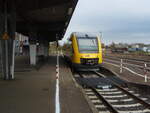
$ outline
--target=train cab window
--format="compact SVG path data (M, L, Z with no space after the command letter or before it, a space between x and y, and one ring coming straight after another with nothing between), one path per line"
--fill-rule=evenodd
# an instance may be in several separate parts
M79 50L81 53L87 52L86 53L88 52L89 53L98 53L98 41L96 37L94 38L78 38L78 42Z

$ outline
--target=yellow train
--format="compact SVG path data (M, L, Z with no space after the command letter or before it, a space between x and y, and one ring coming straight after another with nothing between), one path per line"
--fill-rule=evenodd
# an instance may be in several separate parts
M70 38L71 43L72 47L72 50L71 61L73 69L80 71L86 71L99 70L100 65L102 62L102 51L100 38L98 36L89 34L87 33L79 33L75 32L74 34L73 32Z

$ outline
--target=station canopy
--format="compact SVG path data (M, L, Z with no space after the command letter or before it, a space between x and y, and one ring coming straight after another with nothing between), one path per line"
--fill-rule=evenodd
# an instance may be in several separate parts
M40 39L52 41L55 40L56 36L54 35L58 34L59 38L62 38L64 34L72 16L74 10L78 1L79 0L14 0L15 4L16 16L16 31L25 35L29 36L33 33L35 35L31 35ZM0 0L0 1L4 1L2 0ZM9 3L9 0L8 1Z

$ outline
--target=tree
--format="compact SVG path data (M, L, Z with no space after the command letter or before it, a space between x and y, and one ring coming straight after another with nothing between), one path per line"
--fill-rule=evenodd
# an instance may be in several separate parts
M114 49L116 44L113 42L110 44L110 48L113 49Z

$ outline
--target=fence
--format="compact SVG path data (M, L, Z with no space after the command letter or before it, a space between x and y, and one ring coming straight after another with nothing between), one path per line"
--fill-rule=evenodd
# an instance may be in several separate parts
M110 64L116 67L120 68L120 73L121 73L125 72L122 70L126 70L132 73L133 74L134 74L138 76L143 77L145 82L148 82L148 79L150 79L150 77L148 77L148 74L150 74L149 71L150 73L150 63L148 62L139 61L128 59L120 59L116 60L112 59L114 60L110 59L112 60L108 59L105 59L106 62L104 63ZM138 73L139 70L141 73ZM133 69L131 68L134 68L134 71ZM135 71L136 68L137 71Z

